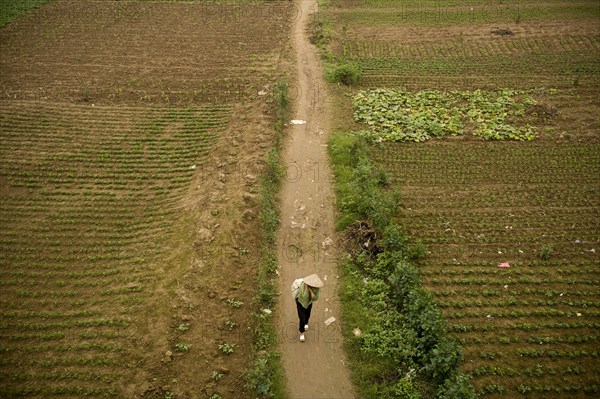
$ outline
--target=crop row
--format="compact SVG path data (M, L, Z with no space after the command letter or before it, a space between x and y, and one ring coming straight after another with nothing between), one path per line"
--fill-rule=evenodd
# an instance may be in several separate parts
M78 284L75 288L81 288L81 290L72 289L67 291L65 282L59 282L56 286L65 289L61 291L49 291L41 289L21 289L11 290L5 287L5 292L14 294L17 298L74 298L72 297L82 298L96 298L91 303L95 305L104 303L103 297L123 295L130 300L137 300L137 297L131 295L145 291L144 287L140 282L145 280L145 278L139 278L133 279L125 276L121 281L129 282L128 285L116 288L107 289L103 289L99 292L93 290L94 287L98 287L98 284ZM46 299L39 300L49 307L53 306L54 301L49 301ZM87 303L84 299L80 299L72 303L69 303L69 306L74 306L79 301ZM21 299L19 303L25 306L28 302ZM35 282L30 286L35 287Z
M370 74L375 77L382 76L390 78L399 77L409 78L411 72L417 76L430 75L443 78L458 77L463 73L468 72L479 77L493 76L497 74L501 78L505 78L514 74L521 75L525 78L546 75L547 80L554 79L558 76L568 76L577 72L594 77L600 72L600 67L594 64L597 58L594 53L581 54L573 53L565 53L565 59L554 58L551 52L543 54L530 54L520 57L519 62L509 55L503 55L444 58L430 58L421 60L413 58L381 58L377 57L363 58L349 58L360 64L368 78ZM513 63L513 69L506 69L511 66L511 59ZM526 69L529 64L530 70ZM506 73L507 70L512 73Z
M535 298L550 298L563 297L567 298L571 297L586 298L594 298L598 296L598 293L594 290L569 289L568 287L560 287L565 289L560 291L553 289L537 289L529 287L526 287L522 289L515 289L511 288L510 294L515 295L529 295ZM475 289L457 290L452 288L448 289L440 289L433 292L434 297L447 298L455 296L460 296L464 298L470 298L481 297L486 298L506 296L508 291L499 289L487 289L481 290ZM541 301L544 299L537 299Z
M541 336L535 336L521 337L513 335L514 336L501 336L501 335L492 337L482 336L459 336L458 341L463 345L471 344L482 345L495 345L500 344L508 346L523 342L540 345L545 344L567 344L579 346L579 344L586 343L591 343L595 344L599 341L597 335L583 334L582 335L556 336L545 335Z
M567 270L571 268L580 268L593 267L595 263L586 259L558 259L541 260L528 260L527 265L534 268L539 267L547 269L558 267ZM469 259L470 260L446 259L448 258L436 262L436 265L445 268L485 268L483 269L498 265L492 261Z
M466 3L458 3L450 1L432 2L412 2L400 3L377 0L371 0L366 2L351 3L337 11L337 15L343 23L353 27L367 26L372 27L389 28L397 26L426 27L437 26L462 26L468 30L469 26L493 23L499 24L553 20L576 21L598 13L598 5L594 2L563 2L557 1L545 2L541 7L539 2L526 1L518 3L493 3L477 1L470 1Z
M594 243L595 245L594 234L596 230L591 228L565 232L558 232L555 227L553 234L544 233L544 231L552 231L541 228L536 231L527 230L525 231L516 231L508 232L503 229L496 232L488 232L482 233L470 232L448 232L445 228L431 229L419 229L425 233L429 233L431 238L421 240L426 244L448 244L458 242L463 242L468 240L467 245L476 245L483 249L490 247L502 248L508 245L518 244L520 249L524 249L537 246L544 243L550 242L555 243L554 247L569 252L575 253L587 251L595 252ZM579 245L573 244L578 238L588 242L586 245Z
M413 159L404 160L398 159L393 163L390 174L393 180L403 184L408 184L418 181L423 185L423 193L436 193L427 185L443 183L448 186L457 189L457 196L468 193L468 182L491 183L490 177L494 178L494 185L489 185L490 195L500 195L499 188L504 188L510 191L523 192L519 188L525 185L538 186L544 196L544 192L560 194L555 192L553 185L558 183L571 185L575 190L578 182L592 182L587 174L578 174L577 171L584 172L587 168L598 169L595 164L590 163L594 158L585 163L575 166L573 170L561 170L550 167L543 170L527 173L518 170L518 165L522 168L533 166L533 163L523 161L519 164L510 165L503 162L488 163L476 168L462 168L456 165L448 165L446 179L441 178L440 171L431 164L431 168L415 171L415 161L424 164L424 162ZM513 173L513 179L506 175L506 173ZM397 168L398 164L406 168ZM491 171L486 167L494 167ZM467 171L470 176L463 174ZM587 188L588 192L593 188ZM515 180L516 175L519 179ZM510 187L501 187L505 185Z
M587 278L576 279L572 278L560 278L555 277L541 278L520 277L512 279L508 275L505 279L495 278L484 278L480 277L472 278L433 278L427 279L428 284L435 286L443 284L446 285L469 285L502 286L509 283L512 284L537 285L553 285L562 284L586 287L584 286L596 286L600 284L600 280Z
M551 168L535 174L527 174L515 171L514 166L509 168L504 167L500 164L492 164L488 167L494 167L494 170L483 169L473 170L448 167L446 180L442 179L439 170L428 170L414 171L414 160L406 163L406 169L395 169L398 162L393 164L395 172L391 172L391 180L408 186L418 181L424 185L421 189L424 194L435 195L434 189L431 185L445 184L450 188L457 190L457 197L468 193L468 182L490 183L489 177L495 178L495 185L489 185L478 197L489 196L491 200L495 197L511 199L508 195L512 191L519 192L518 187L523 185L540 186L540 197L550 194L569 197L569 193L562 193L552 190L552 184L564 184L577 191L579 184L593 183L589 175L575 173L577 169L566 171L557 171L554 175ZM510 179L505 173L513 173L513 176L520 176L517 181ZM521 167L530 167L535 165L522 163ZM587 166L594 169L598 166L589 163ZM593 188L586 188L584 192L592 192ZM581 171L585 173L584 168L586 164L581 164ZM463 172L468 172L472 177L465 176ZM411 170L419 174L410 174ZM506 191L500 191L503 187Z
M575 300L563 300L559 301L539 299L531 300L517 300L513 295L504 300L475 300L471 299L451 300L446 300L438 304L442 308L456 308L479 307L529 307L554 307L559 306L583 308L596 308L600 307L600 301L589 301L583 300L579 301Z
M6 387L0 387L0 394L6 395L6 397L31 397L35 395L49 396L64 396L68 395L76 397L86 397L115 396L118 391L114 388L85 387L77 385L73 386L56 385L45 387L39 387L23 386L14 388Z
M543 321L545 322L513 323L503 324L502 329L525 331L554 330L568 330L572 329L576 330L583 329L596 329L600 328L600 323L590 322L568 322L570 323L555 321ZM500 327L494 324L483 324L479 321L473 324L459 323L453 323L449 325L449 330L456 333L489 332L498 330Z
M420 216L417 220L411 221L411 225L418 229L440 226L455 229L459 228L465 231L478 231L485 232L489 231L523 229L540 229L540 223L544 223L548 227L563 226L571 222L571 229L599 228L600 224L598 220L578 218L577 222L573 224L574 218L582 214L581 209L541 209L537 212L528 211L528 212L513 211L508 215L499 214L497 210L473 210L482 220L461 218L462 211L456 205L463 205L454 203L452 209L446 208L439 209L435 212L420 213L411 211L414 216ZM593 209L583 209L591 216L598 212ZM464 207L469 205L465 198ZM424 200L420 203L427 203L431 201ZM445 204L440 200L440 207Z
M497 360L508 357L525 358L543 358L547 357L552 359L563 358L579 359L584 358L590 358L594 359L600 357L600 352L593 350L578 349L574 350L552 350L525 348L517 348L510 351L483 351L475 350L470 352L477 352L480 359L489 360Z
M493 240L482 240L482 236L478 238L455 235L442 236L441 234L447 234L440 229L434 232L440 234L439 239L438 237L421 241L426 244L432 254L441 254L440 250L447 250L449 245L460 243L462 249L471 254L479 254L487 258L491 257L494 259L526 255L539 257L540 248L546 246L551 245L553 249L553 256L565 259L573 256L583 259L593 259L597 258L595 246L595 241L592 236L588 237L577 235L545 235L541 234L535 235L523 235L514 239L506 240L502 240L502 235ZM579 245L573 243L575 240L583 238L586 243ZM419 230L408 230L412 233ZM585 240L587 238L593 238L589 240ZM450 252L456 248L451 248ZM590 229L590 233L594 232ZM508 234L507 237L512 238Z
M556 274L561 275L576 275L597 274L597 269L593 265L589 265L589 268L575 267L568 269L557 268L549 269L542 267L534 269L528 268L520 268L521 264L520 262L514 262L512 266L517 267L507 271L497 267L489 268L489 263L487 268L480 268L470 267L472 268L437 269L431 268L423 271L422 275L427 276L467 276L474 275L478 276L483 275L493 275L508 276L512 277L517 276L547 276Z
M64 344L50 345L52 344L32 345L28 344L17 347L7 346L2 347L3 352L9 355L13 352L26 353L37 353L60 352L79 352L83 351L106 352L121 352L123 349L123 345L119 343L83 342L85 343Z
M0 378L4 378L9 380L18 381L25 383L28 381L36 380L65 381L63 380L82 381L100 381L110 383L114 381L117 377L115 373L108 374L73 372L65 371L63 372L43 372L35 375L23 373L5 373L0 374Z
M562 376L579 375L585 373L585 369L577 366L570 367L570 366L559 368L539 364L534 367L530 367L523 369L517 369L510 367L482 366L476 368L469 372L474 376L491 376L489 375L504 377L520 377L524 376L529 377L540 377L544 375L558 375Z
M600 357L600 352L596 351L576 350L569 351L557 350L528 349L524 349L516 348L516 354L521 357L531 357L535 358L540 357L556 358L565 357L573 358L588 357L592 357L596 358Z
M518 81L517 87L526 88L538 85L554 86L560 88L571 88L577 81L577 86L586 87L597 87L600 73L600 67L594 64L595 60L579 60L566 63L553 63L552 59L536 60L530 62L537 63L547 63L549 70L531 68L529 63L514 65L514 60L508 58L504 60L482 60L478 62L468 59L457 61L417 61L416 69L413 61L403 60L392 63L388 58L384 62L371 59L358 62L363 73L361 80L361 87L371 88L375 87L444 88L454 88L458 87L481 88L502 87L513 81ZM513 72L506 73L507 69ZM426 84L429 79L430 85Z
M563 393L572 395L581 392L588 394L596 393L600 392L600 386L595 384L588 385L574 384L567 385L563 384L556 385L539 383L534 383L533 385L525 384L521 384L513 389L508 388L503 385L489 384L482 387L478 392L479 395L494 394L514 394L517 392L524 395L529 394L532 392L559 394Z
M492 57L500 54L511 55L517 54L554 53L559 52L565 54L581 51L598 51L600 47L600 42L596 36L584 35L562 35L558 36L537 37L533 36L519 37L506 40L483 41L479 40L460 40L452 39L442 42L428 42L404 44L398 44L398 42L380 41L354 41L341 43L340 55L349 58L396 58L427 59L461 57Z
M593 318L600 317L600 311L590 309L575 311L566 311L558 309L538 308L527 307L526 309L521 308L509 309L499 309L491 307L485 310L467 310L463 311L455 310L461 308L454 308L450 309L446 308L445 316L449 319L458 319L477 318L481 319L504 318L527 318L531 317L546 318L575 318L579 316L584 316L588 318Z
M548 216L551 222L552 215L556 218L557 212L561 210L555 208L561 205L585 208L580 210L566 210L566 214L575 213L581 213L581 211L594 212L595 210L590 207L598 203L598 191L592 187L584 188L579 185L594 183L581 178L567 183L568 176L563 176L563 181L557 177L555 184L561 184L570 190L566 193L555 189L539 186L535 192L530 191L536 187L532 184L528 193L524 194L522 190L518 190L513 187L483 187L477 192L469 192L460 187L448 184L444 190L424 186L421 190L411 189L412 201L406 205L411 207L414 202L437 203L444 207L440 211L454 208L461 210L470 205L468 203L479 205L474 211L480 213L490 212L484 208L492 208L496 205L501 205L507 208L516 208L517 213L520 208L529 207L527 211L531 214L539 216ZM452 203L447 203L448 189L455 189L456 193L451 195L453 199ZM510 215L496 215L506 218ZM485 224L485 220L478 224ZM434 180L429 184L435 184ZM404 182L405 185L411 182Z
M99 367L118 366L122 365L122 360L116 357L110 357L105 354L99 355L94 355L86 354L85 356L75 357L56 357L49 359L43 359L24 361L13 358L12 359L4 358L0 359L0 366L25 367L25 366L45 368L66 367L80 366L91 367Z
M38 331L52 329L92 328L104 327L117 328L125 328L129 326L130 322L123 318L99 318L95 319L72 320L57 322L8 322L4 321L0 322L0 330L29 331L27 330Z

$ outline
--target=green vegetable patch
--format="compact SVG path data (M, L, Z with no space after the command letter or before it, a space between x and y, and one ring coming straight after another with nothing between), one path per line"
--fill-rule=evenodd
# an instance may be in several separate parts
M532 140L535 136L531 126L518 124L518 118L524 115L527 107L536 104L536 100L529 95L531 91L500 89L493 91L465 91L453 90L449 91L427 90L411 92L400 89L375 89L359 92L353 96L354 120L368 125L369 129L361 132L364 136L377 141L408 141L423 142L434 137L455 136L469 134L481 137L486 140Z

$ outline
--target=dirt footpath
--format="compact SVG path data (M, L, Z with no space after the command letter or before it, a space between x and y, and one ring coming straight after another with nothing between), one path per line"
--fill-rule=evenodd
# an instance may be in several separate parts
M287 384L291 399L349 399L355 397L342 345L342 336L340 326L340 306L337 294L337 272L334 230L334 195L327 155L327 139L329 124L321 65L316 49L309 41L305 29L311 18L316 18L317 6L314 0L297 0L298 11L293 34L293 41L297 56L297 81L293 91L296 95L293 113L294 119L307 122L303 124L292 124L288 130L287 144L283 152L286 173L281 192L281 225L278 238L281 301L278 321L283 364L287 377ZM294 279L317 272L325 282L319 300L314 304L305 343L299 341L298 322L295 305L290 292L290 285ZM337 320L328 325L324 322L333 317Z

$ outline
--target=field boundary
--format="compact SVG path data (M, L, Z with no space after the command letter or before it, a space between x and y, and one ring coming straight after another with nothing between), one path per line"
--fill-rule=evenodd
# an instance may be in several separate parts
M461 372L462 348L455 339L448 337L448 325L431 294L424 289L419 270L413 266L412 261L424 257L427 251L422 245L409 243L409 239L393 221L397 214L398 193L385 188L390 183L384 171L371 163L365 141L353 134L339 133L330 139L329 150L335 177L340 215L337 228L345 230L347 258L342 265L342 302L344 321L343 330L356 384L364 398L397 397L419 398L434 395L439 398L475 398L476 394L467 375Z

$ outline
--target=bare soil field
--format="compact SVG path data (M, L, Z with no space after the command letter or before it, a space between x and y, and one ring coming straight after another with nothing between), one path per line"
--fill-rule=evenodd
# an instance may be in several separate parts
M238 398L252 396L243 373L249 366L252 347L252 320L256 264L261 244L257 216L260 203L258 182L265 152L273 144L272 87L290 69L285 55L293 9L288 3L218 4L188 3L53 1L0 29L0 202L0 397L210 397Z
M0 33L3 57L0 63L3 72L0 82L2 98L107 103L193 104L199 102L234 102L257 94L270 80L287 34L287 20L293 13L290 3L278 2L245 4L148 2L56 1L34 10L6 27Z

